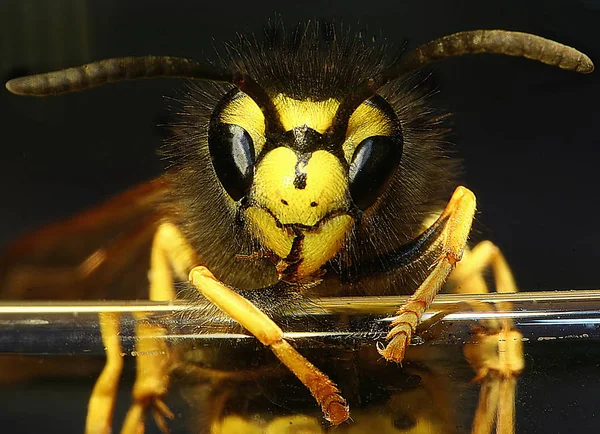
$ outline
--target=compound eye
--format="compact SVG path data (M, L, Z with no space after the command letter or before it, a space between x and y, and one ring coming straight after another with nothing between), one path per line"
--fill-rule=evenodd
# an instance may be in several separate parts
M349 169L350 193L355 205L363 211L370 207L385 190L389 184L400 162L402 151L402 142L391 137L383 136L372 136L362 141L355 149Z
M245 129L237 125L231 124L216 124L209 132L208 144L212 162L217 175L221 183L231 198L236 201L245 196L251 185L253 180L255 160L255 153L252 138Z

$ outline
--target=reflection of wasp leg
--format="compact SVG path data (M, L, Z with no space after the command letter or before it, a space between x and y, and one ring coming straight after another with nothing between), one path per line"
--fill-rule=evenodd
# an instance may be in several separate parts
M339 391L334 383L324 374L302 356L284 339L282 330L267 316L247 300L217 280L207 268L200 266L194 268L190 273L190 282L208 299L249 331L264 345L270 348L277 357L310 391L321 407L326 419L336 425L345 421L349 416L348 407L345 401L338 393Z
M152 405L155 420L163 432L167 431L164 417L173 417L170 411L160 398L167 393L169 360L164 342L157 339L163 330L156 326L142 323L143 318L140 314L136 328L137 341L136 350L139 355L136 360L138 376L134 385L133 397L134 401L128 413L122 430L124 434L143 432L143 415L146 407ZM122 354L119 339L119 315L115 313L100 313L101 330L107 356L107 362L94 387L89 403L86 421L86 434L103 434L112 432L111 427L111 422L119 380L121 375L123 364Z
M475 198L472 192L463 187L458 187L437 222L448 219L440 237L442 249L442 255L430 274L403 306L397 311L397 317L391 325L392 329L387 336L389 342L386 348L379 351L386 359L398 362L402 361L407 346L423 314L431 303L457 262L461 260L475 211Z
M166 431L165 416L172 417L170 412L161 399L166 394L168 383L169 357L165 342L158 337L165 334L163 329L146 321L144 314L136 314L136 328L137 376L133 392L134 401L128 414L123 429L124 433L143 432L143 415L146 408L152 405L155 419L160 428ZM86 432L91 433L102 433L109 432L110 422L119 379L122 369L121 350L118 337L119 327L113 323L118 322L118 316L105 313L100 316L102 334L107 354L107 364L94 389L89 403ZM152 247L151 260L149 299L154 301L174 299L174 293L170 265L164 253L165 235L160 229L156 231ZM174 271L182 273L178 267Z
M163 401L163 397L167 394L169 383L170 359L166 341L160 337L166 334L164 329L159 326L151 324L146 320L143 314L138 314L136 318L136 380L133 387L133 402L127 414L122 430L123 434L143 433L144 429L144 413L150 407L153 413L154 419L162 432L168 432L165 417L171 418L175 417Z
M490 328L484 326L477 329L472 340L466 345L464 350L465 356L477 373L475 380L482 383L482 388L478 406L473 425L473 433L490 433L495 418L496 422L496 432L500 434L514 433L514 423L516 378L524 366L522 343L522 337L520 333L512 328L502 319L500 329Z
M119 330L120 322L118 313L101 313L99 317L103 343L106 349L106 363L100 376L96 382L90 399L86 422L86 433L110 433L112 415L116 398L116 394L123 365L119 334Z
M151 406L154 418L161 431L168 432L165 417L173 418L174 416L162 400L168 391L171 359L167 345L165 340L160 338L166 334L164 329L147 321L144 314L137 314L136 319L136 371L137 375L133 390L133 397L134 401L126 417L122 432L126 434L144 432L144 414L147 408ZM167 224L162 224L157 230L152 247L150 275L150 284L149 299L155 301L166 301L175 299L172 270L180 279L184 279L187 271L195 261L195 256L187 243L181 242L177 234L170 230L174 226Z
M514 423L516 378L524 366L522 343L522 335L513 328L512 320L504 316L483 321L475 328L473 338L465 347L464 354L477 373L475 380L482 383L479 401L473 424L473 434L490 433L496 420L496 433L505 434L514 432ZM466 293L472 292L474 287L481 292L487 292L487 287L483 281L482 272L491 265L497 293L513 293L517 291L513 276L502 254L496 246L487 240L477 245L465 258L450 277L450 283L454 286L455 292ZM497 302L493 308L490 304L470 302L473 308L480 311L496 312L510 309L510 302Z

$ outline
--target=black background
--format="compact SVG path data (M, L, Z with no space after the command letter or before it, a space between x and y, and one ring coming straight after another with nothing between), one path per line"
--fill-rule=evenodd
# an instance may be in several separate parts
M558 70L526 60L497 56L472 56L450 60L434 66L433 84L441 91L431 102L454 113L453 145L464 159L466 185L476 193L480 204L473 240L491 239L503 249L523 290L598 288L598 249L600 245L598 185L598 139L600 71L588 76ZM497 28L525 31L554 39L582 50L600 65L600 0L574 1L473 0L431 1L304 1L293 4L285 2L186 1L54 0L1 0L0 5L0 77L2 81L21 74L58 69L108 57L153 54L205 58L214 56L213 44L234 39L236 32L260 32L265 23L279 14L288 27L308 19L337 19L360 30L368 28L398 50L407 39L411 47L456 31L481 28ZM0 88L0 115L2 130L0 142L0 247L25 231L54 220L63 218L162 172L162 163L155 153L166 131L156 126L170 119L164 95L174 95L184 84L174 79L120 84L56 98L40 99L17 97ZM523 432L572 432L575 419L580 432L594 432L594 428L579 426L595 414L595 374L591 373L587 389L573 385L586 379L573 360L554 369L574 375L558 383L542 363L527 369L549 374L544 388L521 384L520 395L535 414L518 411ZM40 391L38 407L64 402L64 413L56 413L57 424L63 426L66 417L80 428L83 412L57 388ZM32 397L9 388L3 400L7 414L27 407ZM28 424L20 420L14 430L26 433ZM88 388L81 393L80 408L88 400ZM30 414L41 414L35 403Z
M588 76L563 71L523 59L500 56L473 56L453 59L434 66L433 85L441 91L431 102L454 113L452 141L465 162L465 184L475 192L480 203L473 240L491 239L503 249L523 290L596 288L600 279L597 272L600 232L596 222L599 209L597 172L600 71ZM0 5L0 78L4 80L21 74L58 69L108 57L152 54L214 59L213 47L234 39L236 32L260 32L266 22L279 16L288 27L308 19L336 19L359 30L368 29L398 51L406 39L411 47L452 32L480 28L498 28L531 32L576 47L600 63L600 1L392 1L298 2L252 2L82 1L72 0L38 1L4 0ZM184 84L176 79L110 85L84 93L46 99L22 98L0 89L0 116L2 123L0 174L1 180L0 246L32 227L67 216L160 173L163 163L155 154L166 131L158 125L171 117L164 95L173 96Z

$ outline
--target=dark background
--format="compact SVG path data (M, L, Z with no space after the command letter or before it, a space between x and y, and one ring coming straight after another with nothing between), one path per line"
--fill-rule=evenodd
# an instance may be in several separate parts
M600 280L597 269L600 232L596 222L599 210L597 173L600 71L586 77L525 60L500 56L472 56L449 60L434 67L433 85L440 90L431 103L454 112L452 141L465 162L465 183L480 199L474 240L489 238L503 248L522 289L596 288ZM214 57L213 46L234 39L236 32L260 32L265 23L279 14L287 26L309 19L335 19L360 30L367 28L398 50L407 39L411 47L452 32L480 28L498 28L535 33L579 48L600 64L600 1L392 1L298 2L172 2L162 1L3 0L0 4L0 75L2 81L22 74L58 69L108 57L152 54L194 57L202 59ZM155 154L166 131L157 125L169 119L165 95L174 95L184 84L176 79L110 85L84 93L45 99L22 98L0 89L0 113L2 129L0 169L1 180L0 247L28 229L67 216L160 173L163 164Z
M434 67L433 85L441 90L431 103L453 112L454 133L451 139L465 163L465 183L479 198L479 212L473 239L491 239L503 248L522 289L597 288L600 238L598 187L598 141L600 70L588 77L563 71L523 59L494 56L473 56L449 60ZM411 47L452 32L481 28L497 28L525 31L552 38L582 50L600 65L600 0L534 1L530 0L364 1L241 2L80 0L0 0L0 81L26 73L49 71L108 57L153 54L204 58L213 56L213 46L234 39L236 32L257 32L278 13L288 26L309 19L336 19L383 36L395 50L407 39ZM67 216L160 173L163 164L155 154L166 131L156 126L170 118L163 95L174 95L183 84L176 80L114 84L84 93L46 99L22 98L0 89L0 180L0 248L24 231ZM520 382L520 396L526 409L517 411L522 432L573 432L573 420L579 432L594 432L596 373L583 371L581 365L594 366L595 354L587 347L566 361L556 363L548 351L528 361L528 372L539 372L545 383ZM30 425L42 423L62 427L55 432L68 432L65 420L82 427L83 407L94 379L90 377L74 398L55 384L33 391L38 400L31 403L31 389L5 388L2 400L5 415L30 411L33 416L2 426L10 431L27 432ZM121 388L125 400L116 420L122 420L130 387ZM65 404L50 416L43 410L58 403ZM556 379L556 370L569 375Z

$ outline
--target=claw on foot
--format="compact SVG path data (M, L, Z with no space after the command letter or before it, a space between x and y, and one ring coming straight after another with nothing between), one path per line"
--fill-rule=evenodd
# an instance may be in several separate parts
M156 424L162 433L166 434L170 433L166 419L174 419L175 416L165 403L158 397L154 396L152 397L136 401L131 407L127 415L121 432L127 434L137 434L145 432L144 419L144 415L146 411L151 410Z
M155 399L152 406L153 417L156 424L162 433L167 434L169 433L169 429L165 418L172 420L176 417L173 413L163 401L159 399Z
M386 360L398 363L402 362L413 332L412 327L409 323L400 321L399 321L400 318L392 323L393 327L388 334L386 338L389 342L384 349L378 348L379 354L383 356Z
M397 363L401 363L404 358L405 353L408 343L408 337L405 331L401 331L400 334L395 335L384 349L378 348L379 354L383 356L387 361L392 361Z
M333 394L327 401L323 403L322 408L324 415L325 419L333 425L335 426L340 424L348 420L349 416L349 407L345 399L338 394Z

